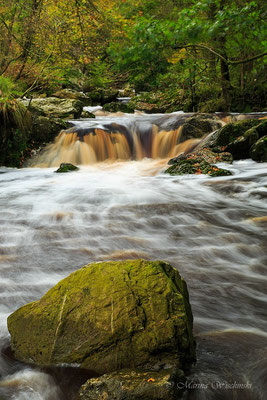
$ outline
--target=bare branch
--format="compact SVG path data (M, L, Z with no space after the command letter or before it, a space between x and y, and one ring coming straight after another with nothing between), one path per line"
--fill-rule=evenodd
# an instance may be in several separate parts
M190 44L188 45L176 45L172 48L174 49L191 48L199 48L207 50L215 55L221 59L225 62L232 65L241 64L242 64L261 58L267 55L267 52L262 53L243 60L233 60L227 59L222 55L216 51L209 47L205 45L199 44Z

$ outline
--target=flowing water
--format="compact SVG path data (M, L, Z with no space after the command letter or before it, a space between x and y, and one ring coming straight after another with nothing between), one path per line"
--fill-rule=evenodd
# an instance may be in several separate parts
M267 164L257 164L250 160L239 161L230 166L222 165L232 171L234 176L218 178L203 176L189 176L173 177L163 174L167 160L146 158L141 160L102 162L82 166L78 172L67 174L55 174L53 168L0 169L0 220L2 228L0 234L1 301L0 312L0 343L2 354L0 360L0 399L25 400L60 400L73 399L78 386L87 378L86 374L64 371L41 371L14 361L8 350L9 338L6 323L7 316L23 304L38 299L51 287L71 272L92 261L138 258L166 260L173 264L187 281L194 317L194 331L197 343L198 361L188 377L188 390L185 398L192 400L242 399L265 400L267 391L267 299L266 295L267 243Z
M125 160L141 160L146 157L155 159L160 158L170 158L194 147L200 142L200 138L192 138L186 141L185 145L181 149L181 144L185 139L183 132L183 125L186 118L193 115L188 113L177 112L170 114L156 114L152 115L136 114L127 114L117 113L108 117L99 117L95 119L72 121L73 127L59 134L54 143L46 147L42 155L30 161L29 165L37 167L54 167L63 162L86 165L108 160L110 161ZM209 120L212 129L208 133L222 125L224 121Z

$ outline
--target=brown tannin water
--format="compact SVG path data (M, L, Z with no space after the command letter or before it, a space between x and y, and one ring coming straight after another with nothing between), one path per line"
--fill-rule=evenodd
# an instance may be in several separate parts
M0 240L1 295L0 316L0 345L3 350L9 345L9 337L6 325L7 316L25 303L38 299L50 288L67 275L85 264L93 261L138 258L166 260L178 268L188 285L194 318L194 330L197 342L198 361L189 374L185 399L196 400L238 399L265 400L267 391L267 299L266 295L267 243L267 164L257 164L250 160L239 161L230 166L221 164L233 172L233 177L211 178L207 176L186 176L173 177L163 174L166 160L146 158L138 161L107 161L82 165L79 171L67 174L54 174L55 168L0 169L0 221L1 225ZM87 378L86 374L73 379L63 371L61 376L17 363L4 352L0 360L0 398L16 400L61 400L73 398L78 385Z

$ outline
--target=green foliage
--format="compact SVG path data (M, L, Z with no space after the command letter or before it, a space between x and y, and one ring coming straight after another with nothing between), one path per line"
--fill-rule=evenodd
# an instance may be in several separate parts
M18 96L22 93L21 91L21 87L19 87L19 84L14 82L10 77L0 76L0 97L2 102L11 98Z
M256 59L251 62L239 63L256 55L263 53L266 48L266 25L264 21L264 2L228 1L195 0L178 3L161 5L156 1L146 1L138 4L142 16L134 16L131 6L133 1L124 2L124 11L129 23L126 36L123 41L120 37L109 45L109 53L115 65L119 71L127 71L130 81L137 90L155 90L155 88L168 92L175 86L183 90L187 105L186 111L205 109L205 103L207 110L222 110L231 107L231 100L235 111L242 111L248 107L253 110L253 106L245 99L245 93L255 92L255 85L263 86L266 82L264 77L265 73L264 57ZM222 73L222 62L228 72ZM264 108L265 101L261 101L259 108Z
M2 84L5 92L16 96L23 92L14 82L5 80L2 75L14 77L17 82L23 82L32 89L50 94L61 87L86 88L91 91L97 88L106 89L112 86L119 88L127 81L138 91L159 91L164 93L172 107L179 106L182 92L183 109L188 111L230 109L234 111L265 109L266 105L266 58L262 57L243 63L238 62L249 59L266 52L266 13L264 0L255 1L211 0L167 0L163 3L159 0L116 0L104 1L82 0L42 1L22 0L18 3L11 0L0 0L1 15L0 22L0 91Z
M13 84L9 79L5 78L0 80L1 88L5 97L0 98L0 141L1 145L0 158L0 164L3 164L7 166L13 166L18 167L20 166L24 151L27 147L31 131L32 122L30 114L20 102L13 98L15 92Z
M85 85L88 91L90 91L90 89L101 88L106 88L110 86L114 83L114 79L111 72L110 71L109 65L105 62L104 61L96 60L94 63L90 64L90 66L86 74L87 76L85 81Z

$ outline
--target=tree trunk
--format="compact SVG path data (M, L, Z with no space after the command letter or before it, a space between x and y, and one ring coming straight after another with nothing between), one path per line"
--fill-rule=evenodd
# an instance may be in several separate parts
M33 0L32 3L31 8L31 12L29 18L27 22L28 26L28 28L26 32L25 43L24 41L22 56L21 55L22 64L20 69L16 77L16 80L20 79L20 78L28 60L33 43L34 39L35 30L40 16L40 14L42 7L43 0Z
M220 60L221 74L221 82L222 92L226 107L226 111L230 111L231 105L232 95L231 90L232 88L230 79L229 64L222 59Z

